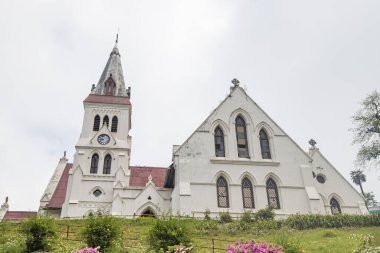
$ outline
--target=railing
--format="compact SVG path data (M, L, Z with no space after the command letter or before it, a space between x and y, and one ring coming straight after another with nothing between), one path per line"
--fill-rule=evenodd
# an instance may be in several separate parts
M228 244L234 243L230 239L224 238L202 237L196 237L196 236L192 238L197 244L193 247L199 250L198 251L206 253L215 253L226 252ZM85 225L75 225L67 223L68 224L57 224L56 231L60 239L65 241L72 242L83 242L81 232ZM129 230L123 238L123 245L126 250L141 250L141 252L146 252L148 249L148 243L144 235L140 234L140 232L136 230ZM22 233L21 228L21 223L17 221L4 222L0 223L0 233L11 234L16 235ZM137 236L130 236L135 235Z

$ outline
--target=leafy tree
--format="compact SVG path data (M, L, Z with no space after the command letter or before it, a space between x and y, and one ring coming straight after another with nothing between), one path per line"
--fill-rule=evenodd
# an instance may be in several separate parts
M352 180L354 184L359 185L361 192L364 198L365 198L365 193L363 189L362 183L365 182L366 182L366 175L364 174L362 170L358 169L350 172L350 175ZM368 209L368 207L367 202L365 199L365 202Z
M373 192L367 192L369 193L365 193L364 196L368 207L372 207L376 205L377 201L376 203L375 197Z
M357 163L363 166L368 164L372 162L377 165L380 164L380 93L375 90L366 97L361 103L361 108L356 113L353 117L353 123L357 126L352 130L354 134L354 139L353 143L359 144L361 145L358 152L357 157Z

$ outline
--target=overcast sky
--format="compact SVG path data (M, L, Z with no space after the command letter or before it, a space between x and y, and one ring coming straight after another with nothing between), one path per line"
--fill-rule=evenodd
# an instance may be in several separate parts
M1 1L0 16L0 204L9 195L10 210L37 210L41 196L65 149L71 162L82 126L83 101L89 93L92 84L97 83L113 46L116 32L120 28L119 43L126 84L132 87L132 165L168 166L171 162L171 148L173 144L181 144L225 97L229 91L230 81L236 77L254 100L305 150L309 148L308 140L313 137L324 156L347 178L353 169L357 147L351 144L353 136L349 129L353 127L351 117L359 108L359 103L366 95L380 86L380 1L330 1L214 0L184 1L180 0L98 1L26 1ZM364 184L365 191L373 191L380 202L379 170L372 170L367 173L368 182Z

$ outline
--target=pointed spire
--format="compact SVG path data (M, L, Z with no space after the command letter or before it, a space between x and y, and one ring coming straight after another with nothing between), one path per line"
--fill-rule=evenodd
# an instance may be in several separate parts
M91 94L100 95L125 96L127 96L126 91L121 62L120 54L117 46L118 40L118 33L116 37L115 45L111 52L108 60L102 74L96 87L92 90Z

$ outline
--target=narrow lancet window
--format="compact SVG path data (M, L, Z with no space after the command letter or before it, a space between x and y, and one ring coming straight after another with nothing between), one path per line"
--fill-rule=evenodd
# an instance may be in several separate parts
M112 159L111 155L107 154L105 157L104 161L103 174L110 174L111 170L111 165Z
M268 202L268 206L271 207L275 209L280 209L280 205L279 201L277 185L274 180L270 178L270 179L267 180L266 185L267 194Z
M224 136L223 132L220 127L217 127L215 130L214 134L215 148L215 156L218 157L225 157L224 137Z
M259 134L260 138L260 142L262 158L265 159L271 159L270 147L269 142L268 136L265 130L263 129L261 129Z
M238 116L235 121L236 133L237 140L238 156L244 158L249 158L248 145L246 129L246 124L244 120L241 116Z
M222 176L218 178L217 183L217 191L218 203L218 207L228 208L229 206L229 200L228 189L228 185L226 179Z
M246 208L254 208L254 204L253 189L251 181L247 178L245 177L242 182L242 189L243 203L243 207Z
M114 116L112 119L111 133L112 132L117 132L118 126L118 120L117 116Z
M106 114L106 116L104 116L103 121L103 125L105 125L105 123L108 128L109 124L109 118Z
M98 115L96 115L94 119L93 130L94 131L99 131L100 121L100 116Z
M338 214L342 213L341 212L341 210L339 202L334 198L333 198L330 200L331 212L333 215Z
M96 174L98 169L98 166L99 158L98 154L94 154L92 157L91 162L90 173L92 174Z

